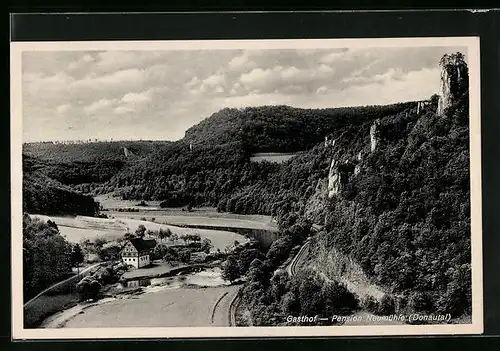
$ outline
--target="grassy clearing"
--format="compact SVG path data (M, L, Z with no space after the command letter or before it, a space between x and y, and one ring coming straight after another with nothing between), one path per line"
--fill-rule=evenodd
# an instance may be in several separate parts
M217 209L213 207L200 207L194 208L190 211L186 211L181 208L159 208L160 201L146 201L147 206L135 206L141 201L135 200L123 200L113 197L109 194L94 197L95 201L99 202L107 211L103 212L109 216L119 215L134 218L148 216L158 218L165 218L178 216L187 217L218 218L258 222L272 226L276 225L271 216L263 215L246 215L221 212L217 212ZM140 210L137 212L118 212L113 209L129 209Z
M27 307L24 310L24 324L26 328L32 328L36 327L46 318L53 314L70 307L78 303L79 297L77 293L65 293L67 294L47 295L42 295Z
M160 201L148 201L146 202L148 206L137 206L140 202L140 200L123 200L119 198L115 197L111 195L100 195L94 197L94 200L98 202L103 208L107 209L130 208L147 210L151 210L160 209Z
M121 219L125 218L136 219L146 218L147 221L152 221L153 217L156 223L165 224L167 223L172 225L179 226L187 225L194 226L192 225L208 226L230 228L242 228L262 230L276 231L278 226L269 220L266 223L265 219L258 220L242 218L229 218L200 216L194 216L174 215L148 212L138 213L117 212L111 211L107 214L112 217Z
M114 240L124 235L127 228L113 219L98 218L82 216L49 216L37 214L33 217L37 217L44 221L51 219L53 221L57 224L60 232L70 242L77 243L86 238L93 239L100 237L109 240Z
M250 161L255 162L261 162L265 161L277 163L283 163L287 161L296 155L298 154L296 153L255 153L250 159Z

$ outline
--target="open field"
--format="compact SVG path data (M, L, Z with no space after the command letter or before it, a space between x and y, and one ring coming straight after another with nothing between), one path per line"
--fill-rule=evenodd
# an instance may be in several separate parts
M207 226L230 228L241 228L261 230L276 231L278 230L275 224L269 223L265 223L251 219L237 218L226 218L202 216L167 215L156 212L120 212L110 211L106 213L111 217L123 219L123 218L136 219L146 218L147 221L152 221L153 217L156 223L169 224L176 226Z
M229 326L229 304L233 295L237 292L238 286L219 286L208 288L180 288L150 289L150 291L138 296L121 296L117 298L111 298L94 305L86 306L78 306L55 315L45 321L42 326L46 328L56 328L60 327L71 328L100 327L183 327L206 326Z
M157 231L161 228L165 229L169 229L180 237L181 235L198 233L202 238L207 238L211 240L213 246L212 251L219 249L223 251L228 245L232 245L236 240L242 243L249 241L243 235L228 231L219 230L203 229L183 228L171 225L167 225L129 218L130 213L119 213L121 218L107 219L81 216L71 217L46 216L42 215L33 215L45 221L50 219L57 224L62 235L66 236L68 241L76 243L86 238L93 239L99 237L111 240L115 240L122 237L128 231L132 233L142 224L149 230ZM164 243L170 243L166 238ZM179 239L178 244L183 243Z
M236 240L242 243L249 241L242 235L228 231L204 229L182 228L175 226L156 223L128 218L115 219L120 223L123 224L129 228L130 232L134 232L140 224L144 225L149 230L159 231L160 228L165 229L169 229L180 237L181 235L190 234L199 234L201 238L209 238L213 246L211 251L215 252L218 248L222 251L229 245L233 245ZM183 243L179 239L177 243ZM169 242L166 238L165 243Z
M104 211L108 216L125 215L132 218L139 217L155 217L156 219L174 217L200 217L206 219L225 219L258 222L275 228L276 223L271 216L263 215L250 215L236 214L224 212L217 212L217 209L213 207L206 207L194 208L190 211L183 211L182 208L159 208L160 201L147 201L147 206L137 206L140 200L123 200L113 197L109 195L101 195L94 197L95 201L99 202L106 211ZM128 209L140 210L137 212L123 212L115 211L114 209Z
M156 210L160 209L160 201L147 201L148 206L137 206L140 202L140 200L123 200L119 198L114 197L110 195L100 195L94 197L95 201L99 203L104 209L111 209L128 208L141 209L147 211L152 210Z
M251 158L250 156L250 161L256 162L260 162L265 161L277 163L282 163L287 161L296 155L298 154L296 153L255 153Z
M127 227L112 219L99 218L82 216L49 216L36 214L31 216L39 218L44 221L46 221L50 219L56 223L61 234L70 242L77 243L86 238L93 239L100 237L109 240L114 240L123 236L126 232Z

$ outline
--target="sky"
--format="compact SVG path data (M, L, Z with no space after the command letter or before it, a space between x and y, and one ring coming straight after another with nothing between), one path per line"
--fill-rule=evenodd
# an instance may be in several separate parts
M427 99L439 90L440 71L437 63L443 54L460 51L467 56L466 48L454 47L434 47L356 48L284 50L280 49L252 50L115 51L23 51L22 64L23 136L25 142L41 141L98 139L103 140L177 140L183 137L186 130L222 108L270 105L286 105L305 108L321 108L386 104Z

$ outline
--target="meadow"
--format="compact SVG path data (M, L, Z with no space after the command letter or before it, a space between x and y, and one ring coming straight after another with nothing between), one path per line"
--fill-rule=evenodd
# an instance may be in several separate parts
M112 219L108 219L83 216L49 216L36 214L32 217L37 217L44 221L50 220L54 221L57 225L61 234L71 243L78 243L86 238L91 239L100 238L108 240L115 240L121 237L126 233L127 227Z
M266 161L276 163L283 163L287 161L296 155L298 154L296 153L255 153L251 158L250 156L250 161L255 162L261 162Z

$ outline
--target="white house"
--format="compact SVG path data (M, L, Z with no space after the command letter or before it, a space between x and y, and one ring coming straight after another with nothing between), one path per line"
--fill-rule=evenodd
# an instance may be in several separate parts
M151 251L156 245L156 240L152 239L133 238L129 240L122 250L121 254L123 262L127 264L131 265L137 268L141 268L150 264L150 255Z

